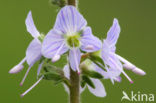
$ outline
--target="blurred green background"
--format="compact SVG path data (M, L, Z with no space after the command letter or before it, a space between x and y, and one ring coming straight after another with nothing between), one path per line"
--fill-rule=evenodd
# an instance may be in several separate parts
M126 71L129 75L134 81L134 84L130 84L126 78L122 75L123 78L121 83L116 83L113 86L109 79L103 81L107 94L106 98L100 98L96 97L90 93L86 90L82 93L82 97L81 99L82 103L121 103L122 92L123 90L129 94L131 91L144 93L148 94L151 93L156 94L156 67L155 69L156 56L156 0L80 0L80 4L79 7L81 12L88 21L88 25L92 27L93 33L101 38L106 37L106 34L112 24L113 18L118 18L119 22L121 26L121 32L120 37L118 41L117 48L117 53L121 55L147 72L147 75L143 77L136 75L129 71ZM55 86L52 82L47 81L43 81L35 88L23 98L20 98L20 94L30 87L36 80L36 73L37 65L35 65L28 76L25 83L23 87L20 87L19 84L24 75L27 68L26 64L24 70L18 74L14 75L9 74L8 71L22 59L25 55L25 51L29 43L33 39L31 36L26 30L25 23L25 18L31 9L34 20L37 27L40 32L45 34L52 28L55 21L56 15L58 10L56 6L49 5L49 0L0 0L0 48L0 58L1 62L0 69L0 102L3 103L68 103L68 96L64 89L62 85ZM63 65L65 64L62 60L59 65ZM129 103L126 100L122 103Z

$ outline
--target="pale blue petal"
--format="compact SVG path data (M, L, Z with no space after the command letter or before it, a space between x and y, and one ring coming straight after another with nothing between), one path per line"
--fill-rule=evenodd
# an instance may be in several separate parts
M69 65L65 65L63 69L64 75L66 78L70 79L70 72Z
M43 42L42 49L42 53L45 57L50 58L54 57L56 54L59 55L63 54L63 53L67 52L68 48L65 44L64 38L63 37L59 31L55 30L51 30L46 36Z
M36 28L35 24L34 24L31 11L28 13L28 15L25 22L27 30L34 38L37 38L40 34Z
M109 31L108 30L106 41L111 45L115 45L118 39L120 32L120 26L117 19L114 19L113 24Z
M108 64L111 50L109 46L109 45L105 39L103 42L101 54L103 60L105 64Z
M79 72L80 72L79 65L80 63L81 53L79 49L80 48L73 48L71 51L70 49L69 56L70 65L74 72L75 71L77 70Z
M26 60L29 65L32 65L33 64L40 59L42 55L41 54L41 43L38 39L34 39L29 45L26 51Z
M100 50L102 47L102 43L97 37L93 36L92 32L90 27L86 27L83 32L81 36L81 42L82 44L81 49L84 51L88 52L92 52ZM90 48L87 47L90 46Z
M106 92L104 87L101 81L97 79L90 78L94 84L95 85L95 89L91 87L88 85L88 88L90 92L94 95L98 97L105 97L106 96Z
M104 79L110 79L113 84L114 84L114 80L117 81L119 76L120 76L121 72L119 69L116 69L118 68L113 65L115 64L110 64L109 67L109 69L107 65L105 67L106 71L105 71L97 66L96 65L95 70L99 73L104 76Z
M64 33L65 34L69 33L73 33L81 31L87 24L86 20L83 18L83 17L74 6L66 6L62 8L58 14L57 17L55 24L54 29L56 29Z

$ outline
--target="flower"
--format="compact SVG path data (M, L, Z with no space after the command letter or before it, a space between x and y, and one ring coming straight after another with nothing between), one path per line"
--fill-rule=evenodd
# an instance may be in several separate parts
M86 85L83 89L80 85L80 93L81 93L85 90L86 86L87 86L90 92L94 95L100 97L105 97L106 96L106 92L104 87L102 83L99 79L90 78L90 79L93 83L95 87L96 88L93 88L87 84ZM63 70L64 72L65 77L69 79L70 79L70 70L68 65L65 65ZM68 94L69 92L69 88L64 84L65 89Z
M71 67L74 71L78 71L79 74L80 72L79 67L81 54L80 49L83 51L88 52L92 52L96 51L100 49L102 45L99 39L92 34L91 28L87 26L87 22L86 21L83 17L77 10L74 6L66 6L62 8L58 14L57 17L55 24L52 30L49 31L49 32L46 36L43 42L42 51L42 53L45 57L53 59L52 60L52 62L54 62L60 59L60 56L69 50L69 59Z
M102 53L102 58L105 64L105 69L106 67L107 72L103 71L104 72L100 72L105 76L106 79L109 78L111 79L112 83L114 83L114 80L120 81L121 80L119 76L121 72L122 73L123 73L130 82L133 83L133 82L129 76L124 72L123 67L131 70L136 73L140 75L145 75L146 73L142 70L137 67L133 64L128 61L122 57L115 53L116 49L116 46L115 46L117 42L120 32L120 27L117 19L116 20L115 18L112 26L108 32L107 34L107 38L103 41L103 45L101 55ZM121 62L125 63L124 64L123 66ZM102 71L99 69L98 69L98 70Z
M41 36L37 29L36 28L34 23L33 20L31 10L28 14L28 15L25 22L26 24L27 31L33 36L31 37L35 37L34 38L29 45L26 51L26 57L24 57L24 59L18 64L12 68L12 69L8 72L12 74L20 72L23 68L23 66L24 68L23 63L26 61L29 66L29 67L21 83L19 84L22 85L23 85L24 82L28 74L28 73L33 65L36 61L40 60L41 56L42 56L41 53L41 43L39 39L37 39L41 37ZM42 62L39 67L40 70L42 64Z

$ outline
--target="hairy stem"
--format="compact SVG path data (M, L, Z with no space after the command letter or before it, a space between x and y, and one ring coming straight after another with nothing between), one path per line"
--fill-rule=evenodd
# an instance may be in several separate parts
M78 73L74 71L70 68L70 81L71 85L69 89L70 89L70 103L80 103L80 79Z

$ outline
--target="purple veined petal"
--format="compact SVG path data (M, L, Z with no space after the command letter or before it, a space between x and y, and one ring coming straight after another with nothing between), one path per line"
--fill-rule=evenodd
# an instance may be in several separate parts
M36 28L36 27L33 20L31 10L28 14L28 15L25 22L27 30L34 38L38 38L36 37L40 36L40 34Z
M80 72L79 65L80 63L81 53L79 49L80 48L72 48L74 49L70 50L69 55L69 59L70 65L73 71L76 71L76 69L79 74Z
M103 60L105 64L108 64L109 60L109 58L111 50L109 45L105 39L103 42L101 54Z
M108 68L107 64L105 67L106 69L106 71L105 71L99 67L97 66L96 65L95 70L99 73L104 76L104 79L110 79L113 84L114 84L114 79L116 81L120 79L118 78L121 73L121 71L120 71L115 68Z
M123 69L121 62L118 59L117 57L114 57L115 56L115 54L111 54L114 55L114 56L111 57L114 57L114 58L110 58L110 63L111 65L108 66L114 66L114 68L116 68L117 70L121 71L124 75L130 81L130 83L133 83L132 79L127 75ZM117 58L116 60L114 58Z
M65 34L69 33L73 33L81 31L87 24L86 20L84 18L74 6L66 6L62 8L58 14L57 17L55 24L54 29L56 29L63 32Z
M45 57L49 58L53 58L55 55L60 55L66 52L67 52L68 48L65 44L65 41L62 35L61 33L60 35L60 32L56 30L50 30L50 31L46 36L43 42L42 47L42 53Z
M120 32L120 26L117 19L114 19L113 24L109 31L108 31L106 40L108 41L110 45L115 45L118 39Z
M70 79L70 74L69 65L65 65L63 69L64 74L66 78Z
M32 65L41 58L42 54L41 56L41 42L37 39L36 39L32 40L32 41L29 45L26 51L26 60L29 65Z
M97 79L90 78L94 84L95 85L95 89L91 87L88 85L88 88L90 92L94 95L98 97L105 97L106 96L106 92L104 87L101 81Z
M100 50L102 47L102 43L97 37L93 36L92 32L90 27L86 27L83 32L82 34L81 41L82 44L81 49L84 51L88 52L92 52Z

